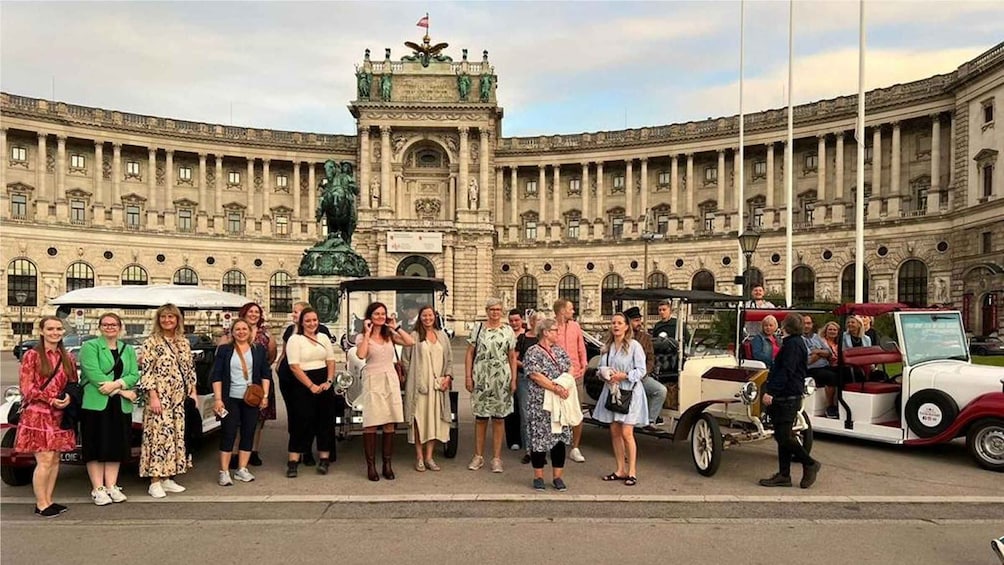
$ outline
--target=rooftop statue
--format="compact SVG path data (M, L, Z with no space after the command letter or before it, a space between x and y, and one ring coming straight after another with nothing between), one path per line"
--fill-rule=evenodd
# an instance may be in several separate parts
M401 61L419 61L423 67L428 67L431 61L442 62L451 62L452 58L441 54L440 52L448 47L448 43L439 43L435 45L431 45L431 39L429 35L425 34L421 45L408 41L403 44L414 51L413 55L403 57Z

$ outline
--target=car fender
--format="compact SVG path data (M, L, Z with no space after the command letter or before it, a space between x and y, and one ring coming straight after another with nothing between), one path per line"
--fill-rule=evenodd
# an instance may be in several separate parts
M717 400L707 400L701 401L691 406L682 414L678 420L673 433L673 441L686 440L689 436L691 429L696 421L705 410L708 407L715 404L725 404L735 402L735 399L721 399Z
M1004 392L988 392L977 397L960 410L959 414L951 426L938 435L928 438L915 438L907 439L903 444L922 446L948 442L965 434L969 424L978 419L986 417L1000 417L1004 412Z

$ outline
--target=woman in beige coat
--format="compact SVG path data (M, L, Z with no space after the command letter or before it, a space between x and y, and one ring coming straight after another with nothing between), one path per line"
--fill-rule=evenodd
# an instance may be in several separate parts
M421 473L428 469L435 471L441 470L433 458L436 440L445 443L449 441L451 414L449 395L452 385L452 353L449 338L439 327L438 320L432 306L425 306L420 309L414 329L411 333L415 346L402 349L401 358L407 372L405 395L405 417L409 424L408 442L415 444L416 454L415 469Z

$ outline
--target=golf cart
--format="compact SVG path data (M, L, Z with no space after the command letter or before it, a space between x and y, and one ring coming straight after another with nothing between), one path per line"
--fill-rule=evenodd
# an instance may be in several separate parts
M892 316L897 340L865 347L844 348L842 339L838 341L838 365L850 380L838 380L836 397L839 417L834 420L825 416L826 402L824 391L820 390L807 400L806 407L812 426L817 432L858 438L887 443L919 446L945 443L964 436L968 451L979 467L1000 472L1004 471L1004 368L972 364L961 315L959 311L910 308L904 304L844 304L833 312L839 316ZM875 370L880 365L892 366L901 364L901 374Z
M735 311L742 297L707 291L667 289L620 289L613 292L615 311L619 311L624 301L648 302L670 300L683 323L676 324L676 336L666 337L656 336L653 340L657 358L654 377L668 388L667 399L661 414L665 422L663 428L636 428L636 433L672 440L690 439L692 460L698 473L705 476L713 476L720 466L725 449L746 443L772 438L773 432L769 419L760 402L760 393L768 373L764 365L756 362L739 362L736 356L730 353L699 351L683 341L688 309L696 305L705 308L720 307ZM587 422L604 425L591 418L588 411L595 405L604 384L596 374L600 358L596 356L591 359L585 375L587 398L583 399ZM810 451L812 446L812 428L807 415L801 411L793 428L796 437Z
M340 340L347 359L345 372L340 372L336 378L335 392L340 401L336 405L336 434L342 440L362 433L362 377L365 361L358 359L355 354L355 336L362 332L366 307L376 300L388 306L388 316L396 317L404 328L410 331L415 324L419 309L426 305L436 305L438 299L440 310L436 312L439 324L451 339L454 332L444 327L444 316L442 310L448 292L445 282L441 279L417 277L363 277L342 282L339 289L343 305L341 312L346 322L346 332ZM458 415L459 392L451 390L449 394L451 410L450 439L444 446L444 457L451 458L456 456L459 438ZM400 423L398 427L406 431L408 423ZM400 346L396 346L400 355Z
M86 313L93 318L107 310L136 309L154 309L166 303L172 303L185 313L196 311L235 311L248 301L246 297L206 288L174 285L156 285L134 286L102 286L72 291L51 301L57 308L56 315L65 319L72 313ZM7 485L18 486L30 483L35 462L31 453L15 453L13 449L17 428L10 423L10 416L20 408L21 394L18 385L6 388L0 410L0 479ZM217 344L207 335L188 335L197 376L196 385L203 425L202 430L203 436L221 427L213 412L213 397L210 379ZM131 455L133 460L138 460L142 433L143 410L141 404L132 413ZM82 453L79 443L74 451L59 454L61 463L82 464Z

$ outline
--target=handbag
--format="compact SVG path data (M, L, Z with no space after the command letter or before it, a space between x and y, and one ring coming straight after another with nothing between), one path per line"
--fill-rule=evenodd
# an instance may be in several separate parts
M248 374L248 370L246 362L242 353L240 352L235 343L234 352L239 358L241 365L243 376L246 382L246 388L243 400L246 404L252 407L260 407L261 403L265 396L264 389L262 386L252 382ZM248 350L254 351L253 347Z
M403 385L406 383L407 377L407 373L405 369L404 365L400 359L396 346L391 339L391 344L394 350L395 357L394 368L399 380L400 384Z
M631 404L633 397L634 390L638 383L635 383L632 388L627 390L621 389L618 399L612 392L609 393L604 406L609 411L620 414L628 414L630 410ZM607 361L609 365L609 351L607 354Z

